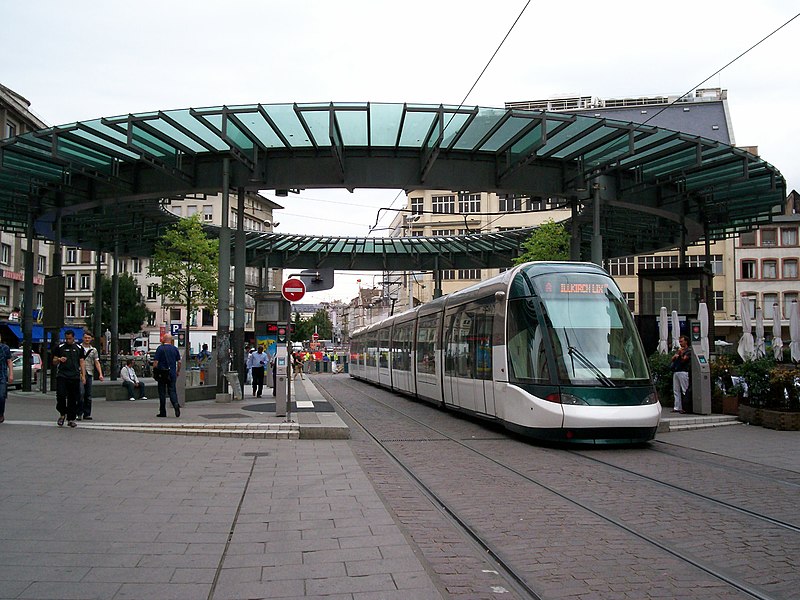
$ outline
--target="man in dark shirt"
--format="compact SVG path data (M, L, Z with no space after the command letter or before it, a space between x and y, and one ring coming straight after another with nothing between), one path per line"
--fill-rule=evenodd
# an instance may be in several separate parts
M53 366L57 368L57 384L56 388L57 396L56 408L60 416L57 422L59 427L63 426L66 417L69 427L77 427L76 420L77 407L81 391L80 383L85 383L85 354L83 348L75 343L74 330L65 330L65 342L55 349L53 355Z
M167 333L162 339L162 343L157 349L154 357L153 366L154 370L160 368L169 370L169 377L168 381L158 380L159 404L159 413L155 416L163 418L167 416L166 411L166 395L169 395L176 417L180 417L180 407L176 389L177 378L180 373L181 365L180 351L173 345L173 336Z

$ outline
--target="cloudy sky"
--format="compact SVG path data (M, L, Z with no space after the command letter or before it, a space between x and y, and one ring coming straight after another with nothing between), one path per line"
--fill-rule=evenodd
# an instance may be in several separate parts
M334 101L439 103L460 104L528 0L489 2L466 0L406 0L402 2L331 0L172 0L124 2L41 0L25 2L2 0L3 34L0 38L0 83L28 98L35 113L49 125L150 110L257 103ZM800 95L800 68L793 43L800 35L799 17L710 80L705 79L800 12L800 2L787 0L715 0L645 3L632 0L552 2L532 1L464 104L501 107L504 102L572 95L615 97L685 93L698 86L726 88L736 144L758 146L761 156L784 173L789 189L800 188L800 164L795 151L800 115L795 105ZM397 191L376 190L340 191L309 190L278 201L286 208L278 218L280 232L337 235L366 235L380 207L401 204ZM372 274L342 274L334 291L315 294L309 300L353 297L356 277L371 286Z

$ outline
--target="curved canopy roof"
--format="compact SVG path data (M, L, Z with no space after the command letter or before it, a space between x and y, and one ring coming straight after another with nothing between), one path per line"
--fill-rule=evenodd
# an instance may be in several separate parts
M769 221L785 200L785 180L771 164L743 150L704 138L649 126L578 115L512 109L381 103L322 103L228 106L147 112L73 123L32 132L0 142L0 228L23 231L30 213L38 235L52 238L55 215L61 213L65 243L109 249L116 238L123 253L147 255L166 224L176 218L162 209L160 199L192 193L217 193L222 187L224 158L230 158L230 187L247 189L378 188L472 190L546 197L577 197L581 210L590 208L593 182L603 199L602 230L606 256L620 256L678 245L684 229L689 243L700 238L706 226L710 238L721 238ZM269 251L309 266L320 256L361 269L376 261L367 254L392 255L396 240L319 238L302 243L302 236L247 234L250 262L258 262L258 254ZM449 238L437 242L401 241L404 256L410 257L469 248L469 241ZM580 215L581 238L587 246L591 236L591 218ZM486 266L495 261L496 251L486 251ZM518 236L506 232L498 235L516 243Z

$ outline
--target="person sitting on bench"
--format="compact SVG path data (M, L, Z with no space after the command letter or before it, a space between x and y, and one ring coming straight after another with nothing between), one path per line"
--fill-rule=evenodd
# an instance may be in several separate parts
M122 385L127 389L129 397L129 401L135 401L135 390L138 389L141 400L147 400L145 393L145 383L139 380L133 367L133 359L129 357L126 361L126 366L121 369Z

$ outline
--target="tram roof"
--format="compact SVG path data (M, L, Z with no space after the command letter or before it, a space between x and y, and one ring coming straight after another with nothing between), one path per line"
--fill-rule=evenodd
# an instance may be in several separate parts
M89 120L43 129L0 141L0 229L24 232L30 215L38 236L52 239L56 214L61 213L64 243L111 250L116 239L123 254L148 255L166 226L177 218L163 208L167 198L196 193L216 193L222 188L224 159L230 159L229 184L234 189L382 188L472 190L532 196L578 198L582 245L589 247L592 233L592 181L603 199L601 226L607 256L620 256L677 246L685 230L689 244L701 238L705 227L710 238L719 239L771 221L787 195L785 180L777 169L758 156L714 140L655 127L575 114L469 106L367 103L264 104L162 110ZM435 254L446 262L440 267L505 266L521 235L513 231L442 238L336 238L247 232L248 262L277 266L328 265L343 268L383 268L388 263L407 269L431 263Z

